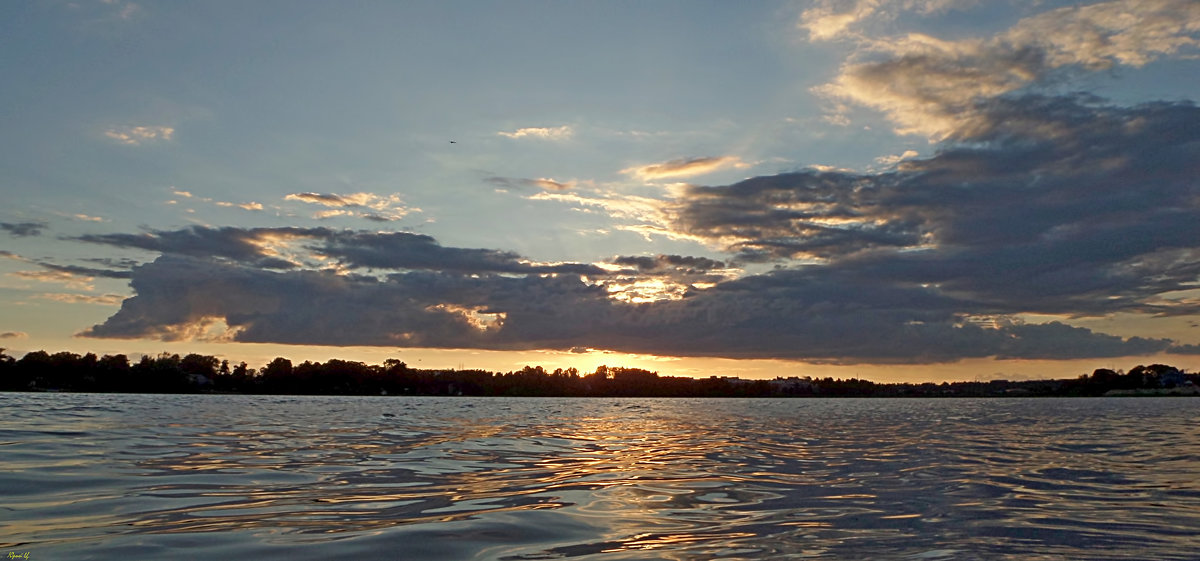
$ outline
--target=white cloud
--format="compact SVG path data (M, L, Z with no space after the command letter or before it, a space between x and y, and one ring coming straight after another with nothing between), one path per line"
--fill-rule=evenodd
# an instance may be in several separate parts
M166 126L119 126L110 128L104 132L105 136L124 145L137 146L148 142L159 141L169 141L173 139L175 128Z
M216 206L230 208L235 207L250 211L258 211L263 209L263 205L257 202L237 203L222 201L213 202Z
M810 40L816 41L829 40L844 35L850 26L874 14L881 4L881 0L857 0L853 2L834 2L826 0L803 12L798 27L808 31Z
M875 162L882 165L889 166L894 165L902 161L917 157L919 153L913 150L905 150L902 154L881 156L875 159Z
M624 174L635 176L644 181L650 181L659 179L685 177L705 174L730 167L741 168L750 167L748 164L733 156L724 156L720 157L706 157L677 159L664 162L633 167L622 170Z
M924 14L931 14L976 4L976 0L816 0L810 8L802 12L797 27L808 31L810 41L826 41L856 35L851 29L857 25L876 19L893 18L901 12L909 11Z
M373 220L386 221L399 220L411 212L420 212L419 209L405 207L401 198L395 194L386 196L363 192L346 194L304 192L286 195L285 200L321 205L331 209L315 213L314 217L321 219L337 216L354 216Z
M512 132L507 132L501 131L496 134L514 139L527 138L525 137L552 140L565 140L571 137L574 132L572 128L566 125L555 127L536 127L522 128Z

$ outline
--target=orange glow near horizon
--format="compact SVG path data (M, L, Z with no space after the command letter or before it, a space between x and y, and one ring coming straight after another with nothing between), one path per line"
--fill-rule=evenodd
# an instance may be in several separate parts
M278 356L298 364L305 361L320 362L336 359L381 364L388 359L399 359L413 368L438 370L475 369L497 372L515 371L527 366L540 366L547 370L575 368L582 374L591 373L599 366L640 368L668 376L701 378L727 376L748 379L772 379L777 377L856 378L882 383L910 382L915 383L1005 379L1014 380L1074 378L1099 368L1127 370L1141 364L1169 364L1186 371L1200 370L1200 357L1193 355L1163 354L1141 357L1121 357L1106 359L1052 360L999 360L987 358L929 364L828 364L793 360L699 357L671 357L588 349L584 352L547 350L509 351L354 346L346 347L198 341L172 342L72 338L60 340L59 344L20 349L9 346L6 353L17 358L30 351L112 354L125 354L134 359L143 355L200 353L215 356L234 365L245 361L250 368L260 369Z

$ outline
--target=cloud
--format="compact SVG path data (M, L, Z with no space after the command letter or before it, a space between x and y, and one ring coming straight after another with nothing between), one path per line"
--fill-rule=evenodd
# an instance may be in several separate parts
M128 146L138 146L149 142L166 141L172 140L175 132L174 127L164 126L119 126L107 129L103 134L108 138Z
M585 274L602 275L606 272L590 265L578 264L537 264L524 260L514 253L487 249L458 248L441 246L434 238L425 235L396 232L383 233L354 231L331 232L324 235L321 244L311 246L316 253L336 259L347 267L382 269L420 269L473 274L481 273L546 274Z
M250 211L259 211L263 209L263 205L257 202L239 203L220 201L215 201L214 205L221 207L231 208L235 207Z
M178 256L163 256L136 269L131 285L136 293L108 320L81 333L89 337L185 340L222 321L235 341L295 344L364 345L512 350L596 348L663 355L798 358L847 362L916 362L954 360L965 357L1063 358L1131 355L1162 351L1169 341L1116 337L1062 324L1009 325L987 330L949 313L946 297L927 289L896 287L887 290L787 271L735 280L687 297L640 304L615 300L603 286L589 284L576 276L448 275L429 271L395 274L382 279L323 271L274 272L229 263Z
M111 317L83 332L82 336L187 340L223 324L230 340L265 343L495 349L609 350L651 355L777 358L837 363L943 362L967 358L1066 359L1195 352L1196 345L1166 339L1116 336L1068 324L1072 319L1122 313L1161 316L1195 314L1196 301L1174 296L1194 289L1200 270L1200 110L1190 103L1159 102L1123 107L1083 95L1034 95L1033 86L1119 65L1135 66L1195 49L1199 4L1174 0L1108 2L1049 11L1027 19L992 37L947 40L923 35L875 38L858 30L902 10L935 11L954 7L942 1L815 3L802 19L814 40L852 39L859 50L822 91L838 103L882 110L903 131L928 135L940 142L929 157L908 153L879 160L884 170L818 169L751 178L727 185L673 185L657 199L614 192L563 190L555 180L489 178L496 186L540 189L529 199L570 204L579 210L608 213L617 228L703 242L730 259L679 255L617 256L607 263L540 263L503 249L447 247L428 235L319 228L204 228L83 236L78 240L159 252L156 259L131 269L132 294ZM695 175L746 164L731 156L676 160L630 168L623 172L647 181ZM295 193L288 198L333 213L360 212L381 200L370 194ZM504 137L553 138L552 129L521 129Z
M570 138L574 133L572 127L566 125L555 127L536 127L522 128L512 132L506 132L502 131L497 133L498 135L513 139L528 138L532 138L550 140L565 140Z
M238 203L226 201L218 201L208 197L200 197L188 191L171 187L171 194L182 199L194 199L198 201L224 208L239 208L249 211L261 211L265 207L260 203L251 201L251 202ZM170 200L165 203L171 205L178 204L178 200Z
M221 258L265 267L280 268L292 267L291 263L278 259L270 244L274 241L307 236L314 230L295 228L264 229L214 228L196 226L172 231L152 231L139 234L87 234L74 239L86 242L126 248L134 248L163 253Z
M645 181L701 175L730 167L749 167L737 157L724 156L722 157L703 157L684 159L677 159L659 163L633 167L622 170L622 173L634 176Z
M498 186L504 188L528 188L530 187L547 191L565 191L574 189L577 185L577 182L573 180L564 182L548 178L539 178L535 179L523 178L514 178L493 176L485 178L484 181Z
M1174 345L1167 349L1167 352L1174 354L1196 355L1200 355L1200 345L1190 344L1181 344L1179 345Z
M723 262L701 257L659 254L655 256L618 256L611 261L617 265L632 267L643 273L655 273L667 271L682 271L692 274L701 273L705 274L716 269L722 269L726 267Z
M137 3L118 0L101 0L101 3L112 8L111 17L116 19L128 21L135 17L142 9Z
M527 198L531 200L544 201L554 201L574 205L578 208L586 210L601 209L615 219L635 221L647 226L660 226L665 224L664 201L658 199L633 195L627 195L611 191L603 191L588 195L572 193L542 191Z
M39 282L54 283L59 283L73 289L88 291L94 290L94 286L91 284L94 279L93 277L79 275L63 271L17 271L9 274L16 277Z
M397 195L384 196L365 192L348 194L318 193L306 192L286 195L285 200L297 201L324 206L332 209L315 213L314 217L321 219L339 216L353 216L381 222L399 220L411 212L419 212L419 209L404 208L402 199Z
M94 295L67 293L43 293L38 295L38 298L71 304L89 304L111 306L119 305L123 301L124 297L117 294Z
M18 332L11 331L7 332L0 332L0 339L23 339L28 337L28 334L24 332Z
M0 222L0 229L14 236L21 237L28 237L39 236L47 226L45 223L39 222L4 223Z
M1200 4L1187 0L1121 0L1086 6L1066 7L1021 20L1011 28L988 39L944 40L921 34L861 40L861 53L843 65L834 81L815 89L817 93L835 100L862 105L884 112L902 134L921 134L940 140L970 126L977 114L974 107L982 101L1021 90L1032 84L1044 83L1074 69L1103 70L1120 65L1140 67L1156 59L1200 47Z
M1145 227L1135 214L1145 211L1148 223L1162 224L1163 215L1149 207L1169 202L1175 179L1160 173L1161 189L1142 209L1111 210L1117 185L1130 179L1116 172L1111 187L1083 178L1099 199L1063 208L1060 192L1079 178L1046 178L1047 170L1060 168L1066 153L1038 160L1009 152L1024 141L987 149L948 148L930 159L905 162L912 167L871 176L837 172L808 172L755 179L722 188L696 188L681 194L680 204L713 205L718 199L742 214L701 213L713 220L750 220L766 233L778 218L751 210L813 199L827 204L809 213L840 213L911 235L908 242L867 248L847 241L840 252L829 249L822 264L733 279L724 261L684 255L619 256L603 267L578 263L538 264L510 252L442 246L427 235L318 228L188 229L139 235L93 236L89 241L161 250L157 260L133 268L131 284L135 292L110 319L84 332L83 336L187 340L223 323L234 341L277 343L495 349L605 349L658 355L787 358L846 363L951 361L969 357L1064 358L1123 356L1160 352L1174 344L1162 339L1122 338L1060 323L978 322L977 317L1019 313L1094 314L1164 307L1147 299L1195 280L1198 260L1187 255L1200 237L1183 227L1191 217L1186 214L1160 232ZM1163 125L1196 134L1176 105L1111 114L1114 133L1118 123L1138 122L1143 130L1123 142L1142 145L1146 137L1165 138ZM1186 152L1167 157L1164 143L1142 147L1167 167L1195 160ZM286 269L268 267L264 260L287 245L294 252ZM804 240L757 245L787 259ZM1004 174L1026 174L1047 191L1020 199L1031 187ZM1047 201L1060 220L1025 222L1030 217L1048 216L1038 205ZM1100 135L1079 141L1105 155ZM1081 117L1057 106L1063 126ZM965 172L980 184L971 194L964 191ZM997 164L961 166L967 155ZM1007 159L1029 162L1026 169L1013 169ZM1172 142L1196 144L1178 133ZM750 248L758 240L747 237L739 243ZM1077 106L1076 111L1114 110Z
M352 202L345 197L334 194L304 193L297 193L286 195L285 200L295 200L332 207L357 206L357 203Z
M104 269L71 265L64 265L56 264L44 261L30 261L51 271L73 275L80 277L86 277L90 279L96 277L118 279L126 279L130 278L131 274L128 270L122 270Z
M913 150L907 150L898 155L890 155L878 157L875 160L876 163L887 166L891 166L899 163L899 162L917 157L919 153Z
M1130 108L1098 104L1083 98L1026 97L994 100L979 109L980 118L970 137L944 146L931 158L906 160L893 171L871 174L843 172L805 172L759 177L723 187L689 187L671 210L674 228L752 260L799 260L820 264L827 275L930 287L954 296L958 310L971 313L1036 313L1094 315L1123 311L1162 313L1173 304L1156 299L1157 295L1189 288L1200 273L1200 187L1197 162L1200 157L1200 110L1188 103L1153 103Z
M833 39L844 34L850 26L874 14L882 2L878 0L858 0L850 3L844 3L845 9L840 10L830 1L819 2L803 12L798 26L808 31L810 40L817 41Z
M814 0L811 7L802 12L797 27L807 31L810 41L825 41L859 35L851 30L862 23L877 19L893 19L902 12L913 11L926 15L947 11L976 4L976 0Z
M402 232L376 232L319 228L213 228L195 226L178 230L145 232L141 234L94 234L75 238L81 241L127 248L137 248L166 254L212 259L270 269L290 269L300 267L327 267L334 264L350 269L407 270L434 270L467 274L493 273L532 274L606 274L605 270L583 264L542 264L526 260L514 253L495 250L445 247L429 236Z
M455 275L420 272L397 273L384 279L322 271L273 272L226 263L180 256L163 256L136 269L132 285L137 295L125 301L115 315L81 335L96 337L137 337L177 340L196 333L198 327L220 320L230 327L237 341L271 341L295 344L372 345L498 348L538 348L582 330L581 326L551 324L543 319L573 304L607 305L601 289L582 284L577 277L538 275L520 277ZM499 329L479 329L479 317L505 319Z

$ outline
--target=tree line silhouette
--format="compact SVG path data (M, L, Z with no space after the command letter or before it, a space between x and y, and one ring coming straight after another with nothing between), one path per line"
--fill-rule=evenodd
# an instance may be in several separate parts
M17 360L0 349L0 391L56 391L144 393L211 393L357 395L585 396L608 397L897 397L1002 396L1096 396L1111 393L1184 389L1194 392L1200 377L1163 364L1136 367L1127 372L1102 369L1075 378L1058 380L921 383L875 383L868 380L800 377L753 380L715 376L704 378L665 376L645 369L601 366L586 374L571 368L548 371L540 366L527 366L520 370L501 373L475 369L413 369L399 359L389 359L380 365L334 359L323 363L306 361L298 364L279 356L260 369L249 368L245 361L235 365L214 356L197 354L171 354L147 355L132 363L126 355L31 352Z

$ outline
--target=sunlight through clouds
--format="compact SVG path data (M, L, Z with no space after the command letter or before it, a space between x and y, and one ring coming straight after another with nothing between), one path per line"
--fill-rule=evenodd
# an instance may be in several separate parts
M623 169L621 173L633 176L645 181L650 181L662 179L687 177L706 174L728 168L745 168L751 165L734 156L684 158Z
M0 308L0 332L30 332L22 347L86 345L140 350L161 342L220 341L232 356L255 345L343 346L357 353L496 353L499 362L582 349L655 357L768 360L794 374L811 365L886 365L1003 361L987 372L1008 371L1034 360L1084 361L1117 356L1162 361L1197 347L1200 229L1200 108L1200 3L1193 0L815 0L783 4L658 2L626 6L549 2L533 10L505 4L390 3L209 6L205 4L90 0L14 8L19 18L0 18L9 49L0 50L9 79L0 93L11 126L0 129L8 206L0 210L0 263L12 313Z
M290 201L296 201L328 207L331 209L314 213L314 217L320 219L338 216L353 216L381 222L400 220L412 212L420 212L419 209L405 207L400 196L395 194L386 196L363 192L347 194L321 193L304 192L289 194L283 199Z
M1087 6L1064 7L1018 21L1013 27L989 38L943 39L919 33L882 38L858 38L859 52L841 67L839 74L832 82L813 88L817 94L836 101L855 103L883 112L897 127L897 133L926 135L937 142L972 126L978 102L1011 93L1075 67L1099 71L1121 65L1140 67L1161 57L1200 47L1200 4L1191 0L1119 0ZM877 3L863 1L864 16L869 15Z

